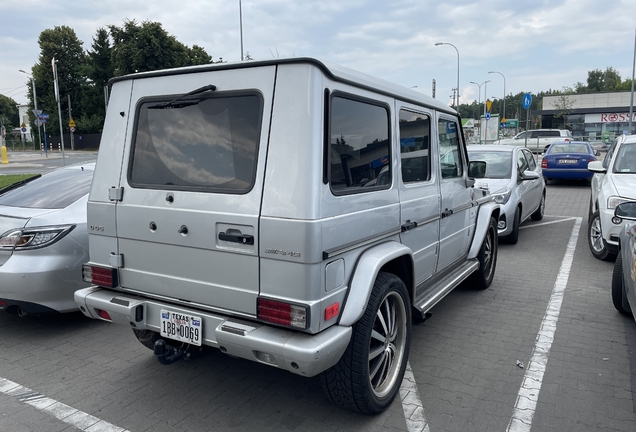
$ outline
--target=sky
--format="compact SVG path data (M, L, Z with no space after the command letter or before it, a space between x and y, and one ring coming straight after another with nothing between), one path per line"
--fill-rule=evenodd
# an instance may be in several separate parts
M20 103L27 103L28 77L18 70L30 71L39 56L38 36L44 30L63 25L72 27L88 51L98 28L110 25L122 26L125 20L160 22L165 30L187 46L200 45L214 58L232 62L241 60L241 40L240 19L242 15L243 52L258 60L280 57L314 57L351 68L430 95L436 80L436 100L451 104L452 89L457 86L459 53L459 85L462 103L500 97L505 94L557 90L586 81L588 71L613 67L624 79L632 77L636 23L636 0L532 0L456 0L181 0L177 2L164 0L54 0L0 0L0 92ZM436 46L437 41L452 45ZM481 88L471 82L484 83Z

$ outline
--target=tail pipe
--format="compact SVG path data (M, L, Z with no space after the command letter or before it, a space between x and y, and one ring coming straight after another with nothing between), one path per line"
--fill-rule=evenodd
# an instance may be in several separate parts
M28 313L24 311L21 307L18 307L17 310L17 315L20 317L24 317L28 315Z

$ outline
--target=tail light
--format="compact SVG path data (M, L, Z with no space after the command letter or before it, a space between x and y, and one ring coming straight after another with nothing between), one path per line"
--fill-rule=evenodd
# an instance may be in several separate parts
M118 285L117 269L108 267L102 267L86 264L85 263L82 267L83 280L88 283L104 287L111 288L117 287Z
M37 249L46 247L58 241L75 228L75 225L63 225L59 226L37 227L11 230L0 235L0 249L7 249L16 251Z
M307 328L308 319L308 307L277 301L262 298L258 298L257 303L257 318L264 321L280 325L301 329Z
M541 167L544 168L548 168L548 163L547 159L543 158L541 163Z

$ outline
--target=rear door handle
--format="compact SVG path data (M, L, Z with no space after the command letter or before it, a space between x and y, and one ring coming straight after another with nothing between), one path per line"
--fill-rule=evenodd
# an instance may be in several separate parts
M227 234L222 232L218 235L219 240L250 245L254 245L254 237L251 235L245 235L237 234L239 235L231 234Z

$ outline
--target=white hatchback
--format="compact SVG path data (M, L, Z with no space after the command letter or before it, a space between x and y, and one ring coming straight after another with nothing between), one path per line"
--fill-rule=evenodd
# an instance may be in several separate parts
M591 185L591 196L588 225L588 244L593 255L597 258L603 260L615 260L618 251L619 237L623 224L622 219L614 217L614 210L619 203L636 200L636 135L622 135L617 138L610 147L602 162L595 161L588 164L588 169L594 172Z

